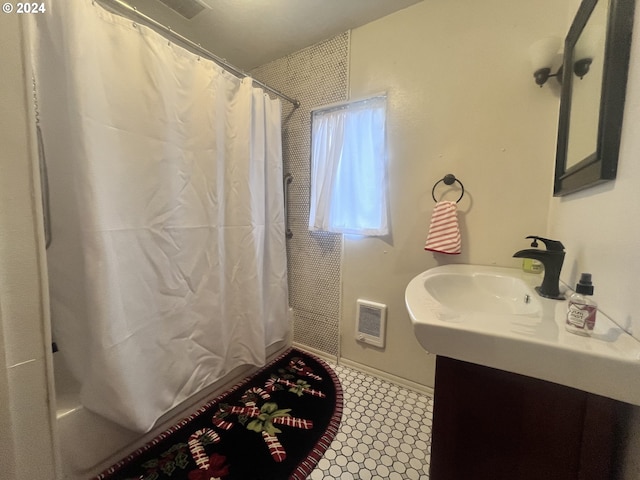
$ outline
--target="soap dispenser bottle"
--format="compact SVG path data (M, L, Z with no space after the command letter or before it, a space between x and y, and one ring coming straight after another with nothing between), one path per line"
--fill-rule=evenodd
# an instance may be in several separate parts
M591 335L595 325L596 320L597 304L592 297L594 289L591 273L582 273L579 282L577 283L575 293L570 296L568 303L568 307L565 327L569 332L587 336Z

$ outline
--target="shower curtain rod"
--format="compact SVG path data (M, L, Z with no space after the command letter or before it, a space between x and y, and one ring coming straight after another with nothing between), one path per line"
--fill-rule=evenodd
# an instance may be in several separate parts
M188 46L204 56L212 60L233 74L241 78L247 77L251 77L251 75L229 63L224 59L214 54L200 45L192 41L168 27L158 22L122 0L97 0L100 2L105 2L115 4L162 31ZM253 82L271 93L291 103L296 108L300 106L300 102L257 80L252 77Z

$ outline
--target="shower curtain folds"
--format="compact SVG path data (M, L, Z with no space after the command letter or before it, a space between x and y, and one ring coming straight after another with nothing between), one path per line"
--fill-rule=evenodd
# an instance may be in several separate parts
M203 48L200 44L194 42L183 36L166 26L141 12L127 3L126 1L120 0L100 0L107 3L107 5L112 4L118 9L126 11L128 15L136 17L158 29L165 34L173 38L186 45L193 50L202 54L224 68L240 78L251 76L239 68L231 64L224 59ZM254 79L254 83L265 90L291 103L296 108L300 107L300 102L265 84Z
M49 173L52 228L55 239L48 252L53 330L55 341L81 384L81 400L87 408L130 429L148 432L160 416L242 364L263 365L266 347L288 336L285 236L282 184L280 104L252 86L251 79L240 80L218 66L171 43L152 30L111 13L89 0L67 0L35 19L34 60Z

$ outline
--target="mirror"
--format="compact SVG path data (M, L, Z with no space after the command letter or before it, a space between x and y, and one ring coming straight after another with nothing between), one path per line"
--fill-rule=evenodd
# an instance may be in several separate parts
M554 187L554 196L562 196L615 178L616 174L624 105L635 0L583 0L579 8L565 41L563 72Z

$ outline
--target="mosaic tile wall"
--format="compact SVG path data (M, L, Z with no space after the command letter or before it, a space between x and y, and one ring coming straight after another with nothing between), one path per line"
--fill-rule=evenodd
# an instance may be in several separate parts
M289 188L289 226L294 236L287 241L288 269L290 304L294 311L294 341L338 357L340 312L342 236L338 234L308 232L310 174L311 110L320 106L346 100L348 95L348 73L349 31L333 38L257 68L251 72L255 78L301 102L301 106L295 109L287 102L283 100L283 141L284 171L292 173L295 178Z

